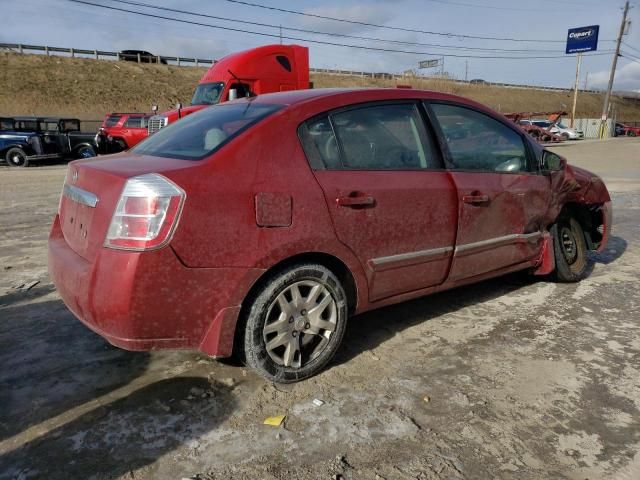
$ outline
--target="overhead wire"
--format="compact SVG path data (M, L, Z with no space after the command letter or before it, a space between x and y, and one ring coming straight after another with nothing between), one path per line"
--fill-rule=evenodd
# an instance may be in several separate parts
M297 15L322 19L351 24L373 27L383 29L393 30L431 35L472 39L501 41L524 42L547 43L565 43L565 40L539 39L529 39L505 37L498 37L482 36L423 30L396 26L391 26L361 21L339 18L307 12L292 10L266 5L258 4L243 0L224 0L226 2L259 8Z
M110 0L112 2L165 11L199 17L241 23L249 25L279 29L298 32L368 41L372 41L404 45L422 46L443 49L476 51L525 53L529 52L542 53L548 53L557 52L557 50L543 49L511 49L499 48L473 47L457 45L449 45L419 42L413 42L375 37L354 35L291 27L232 18L178 9L129 0Z
M553 55L501 56L462 55L458 54L432 52L403 50L351 44L346 44L277 34L273 33L259 32L230 27L209 24L190 20L173 18L160 15L121 8L113 6L93 3L85 0L67 0L75 3L142 16L187 24L217 29L272 38L278 38L296 41L325 45L351 48L372 51L418 55L429 55L455 58L498 59L521 60L544 59L554 59L567 58L566 55L551 56ZM611 52L603 52L589 55L587 56L594 56L605 55Z

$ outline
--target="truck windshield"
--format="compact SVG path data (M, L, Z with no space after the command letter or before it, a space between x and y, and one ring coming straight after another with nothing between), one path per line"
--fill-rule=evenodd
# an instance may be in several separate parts
M282 108L282 105L257 104L246 102L218 105L203 109L167 126L134 147L131 151L138 154L188 160L200 160L210 155L219 148L250 127L264 118Z
M215 82L213 83L207 83L198 85L194 93L191 103L193 105L211 105L219 103L220 96L224 88L224 82Z

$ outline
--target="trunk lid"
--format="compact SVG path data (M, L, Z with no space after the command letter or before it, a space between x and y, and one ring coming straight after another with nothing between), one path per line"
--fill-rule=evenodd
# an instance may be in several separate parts
M71 162L68 168L59 207L60 226L67 244L79 255L87 260L92 261L103 246L108 228L121 193L128 178L147 173L162 173L193 167L195 162L123 153L115 155Z

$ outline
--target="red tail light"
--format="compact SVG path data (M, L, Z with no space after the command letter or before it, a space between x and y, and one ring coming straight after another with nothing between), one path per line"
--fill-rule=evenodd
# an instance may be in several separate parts
M110 248L141 251L161 248L169 242L178 222L181 211L186 195L182 189L164 177L158 174L146 174L128 179L116 207L105 241L105 246Z

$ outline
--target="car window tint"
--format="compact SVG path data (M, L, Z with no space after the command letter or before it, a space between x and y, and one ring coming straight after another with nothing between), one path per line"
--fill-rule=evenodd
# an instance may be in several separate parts
M132 128L141 128L142 126L143 118L141 117L129 117L126 121L124 125L125 127Z
M522 137L514 130L487 115L468 108L442 104L432 104L431 107L439 123L447 144L451 156L450 160L452 169L488 171L509 172L527 171L527 157L526 150Z
M105 127L112 127L116 125L120 120L121 116L113 115L112 115L108 117L105 122Z
M337 144L329 118L326 116L319 119L313 120L307 124L307 136L311 141L326 168L333 169L342 168Z
M395 170L435 168L435 159L419 113L414 104L400 104L398 105L382 105L361 108L329 115L341 147L343 167L349 169L391 169Z
M267 116L279 110L283 106L246 102L217 105L201 110L165 127L134 147L132 151L139 154L190 160L197 160L202 159L209 155L222 145L243 131Z

